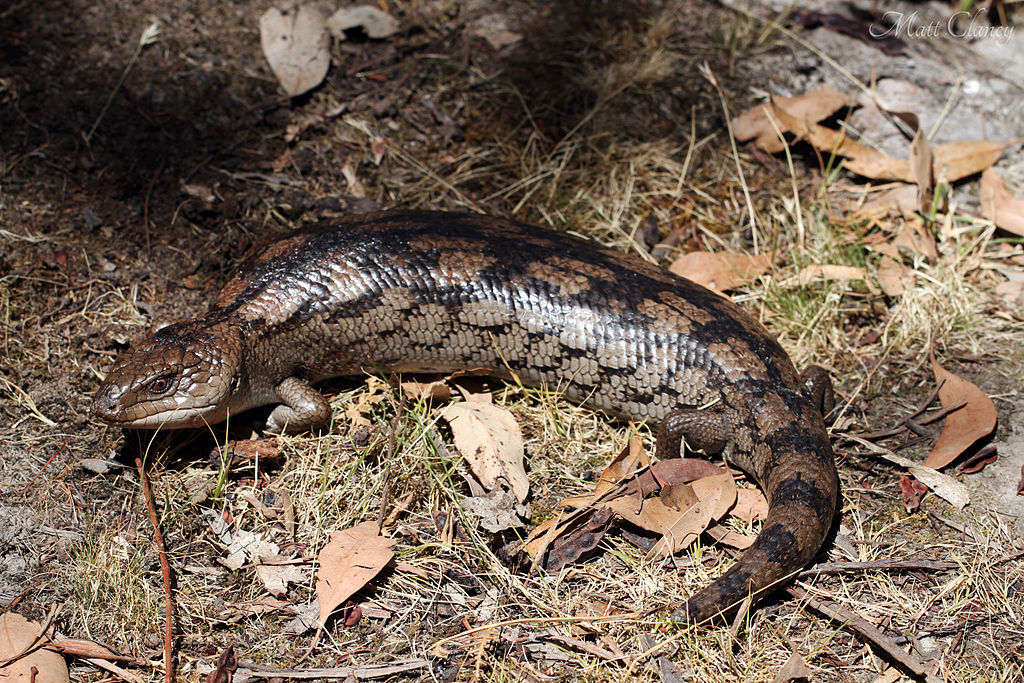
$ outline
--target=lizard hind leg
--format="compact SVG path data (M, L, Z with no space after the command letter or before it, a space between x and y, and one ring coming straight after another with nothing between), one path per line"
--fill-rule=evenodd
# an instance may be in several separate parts
M683 408L671 412L664 418L659 427L656 445L656 452L659 458L681 457L682 446L684 442L689 450L702 452L707 455L716 455L724 451L729 441L730 423L725 413L708 410L699 410L691 408Z

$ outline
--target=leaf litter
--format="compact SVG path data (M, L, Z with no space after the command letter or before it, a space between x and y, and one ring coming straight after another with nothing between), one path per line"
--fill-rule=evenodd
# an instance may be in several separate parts
M879 258L874 276L885 294L898 299L914 286L918 268L904 265L905 257L915 263L936 264L941 259L933 232L923 219L934 211L939 186L981 174L981 204L985 216L999 228L1015 234L1024 234L1018 215L1022 215L1024 200L1009 193L992 167L1008 147L1021 140L1003 142L980 140L931 144L915 112L887 109L878 101L879 111L903 123L913 135L905 159L891 157L851 138L845 129L837 130L820 123L855 105L851 98L826 88L803 95L794 103L794 98L778 98L750 109L732 120L738 140L751 140L770 154L783 151L784 143L777 133L787 134L789 143L807 142L821 154L839 154L848 170L874 181L897 181L855 209L855 215L877 222L893 214L902 219L902 228L891 241L868 241ZM948 466L993 432L996 422L995 405L973 384L944 370L932 359L942 405L948 410L958 400L964 404L946 414L943 431L922 466L905 462L919 480L904 477L900 485L907 510L917 510L922 495L929 487L961 508L968 502L964 487L938 471ZM872 274L863 268L806 266L796 281L805 286L818 277L861 279L870 290ZM973 456L962 470L976 471L994 459L995 453L986 452L983 457ZM1009 282L1002 287L1009 292Z
M330 40L332 36L339 41L346 40L348 30L359 28L371 39L387 38L398 30L398 22L390 14L370 5L360 5L340 8L329 15L318 3L302 2L286 9L272 7L264 12L259 21L261 45L264 55L280 85L290 97L296 97L320 85L327 73L331 61ZM384 151L375 150L378 166Z
M1016 140L1003 143L983 140L950 142L931 146L917 124L917 114L903 111L897 114L912 122L916 134L908 150L908 159L893 158L851 138L845 130L836 130L817 123L849 103L849 99L827 88L802 95L801 108L794 107L784 98L775 98L770 102L756 106L733 119L734 132L738 126L737 139L743 142L752 139L764 150L773 153L781 152L786 146L775 133L776 129L793 137L793 142L805 141L824 154L837 154L846 158L845 167L852 172L873 180L893 180L916 184L919 189L919 197L923 202L933 182L952 183L977 174L992 166L1010 145L1017 144Z
M393 547L398 541L381 536L379 528L374 522L363 522L349 529L332 533L329 541L318 555L319 568L317 572L316 593L319 606L319 620L321 625L325 624L329 615L378 574L394 557Z
M441 416L449 422L456 447L486 490L493 491L503 482L511 489L519 503L523 503L529 492L529 480L525 470L523 438L518 424L508 410L495 404L463 401L449 404L441 411Z
M647 549L644 561L653 562L687 548L716 521L720 520L737 502L737 489L732 475L707 461L685 458L672 458L651 463L639 440L635 436L603 471L592 493L564 500L560 506L574 511L564 511L534 529L526 539L524 549L544 571L556 572L594 549L617 519L654 534L654 539ZM746 514L752 515L759 492L744 494Z
M0 681L43 681L50 683L63 683L70 680L67 664L61 655L48 646L49 641L48 630L44 632L41 625L15 612L6 612L0 615Z
M952 411L946 416L943 430L924 463L925 466L940 470L946 467L966 452L980 440L991 435L996 426L997 418L996 408L991 399L974 384L946 370L932 357L931 361L940 400L945 409L962 403L962 407Z

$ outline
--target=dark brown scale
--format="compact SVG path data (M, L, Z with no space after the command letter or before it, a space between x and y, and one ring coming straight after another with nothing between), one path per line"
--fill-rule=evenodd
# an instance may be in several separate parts
M229 282L214 308L195 324L221 327L241 336L238 372L227 409L233 413L267 403L282 403L270 418L272 428L300 428L325 420L327 403L310 384L332 376L383 370L444 372L482 366L503 377L513 371L525 384L559 387L570 400L584 401L613 415L665 424L658 442L662 457L676 456L680 437L709 453L721 452L763 486L770 503L769 516L757 541L721 579L691 597L675 616L701 622L803 567L820 549L835 512L838 484L825 423L784 351L760 324L727 299L655 266L570 236L480 215L412 212L377 215L305 228L251 261ZM126 377L134 370L130 365L117 368Z

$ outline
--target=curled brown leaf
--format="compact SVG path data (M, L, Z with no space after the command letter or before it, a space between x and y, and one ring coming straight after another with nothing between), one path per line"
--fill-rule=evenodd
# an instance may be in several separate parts
M991 434L995 428L997 419L996 408L991 399L974 384L946 370L932 357L931 361L936 383L940 386L939 393L940 401L944 407L949 407L961 401L965 402L964 406L947 415L942 433L924 462L924 466L939 470L947 466L981 439Z

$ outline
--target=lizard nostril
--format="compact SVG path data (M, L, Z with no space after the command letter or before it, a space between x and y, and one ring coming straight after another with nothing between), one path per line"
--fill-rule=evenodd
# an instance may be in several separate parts
M108 418L114 415L116 411L116 402L111 397L98 397L93 404L93 413L99 417L104 418Z

